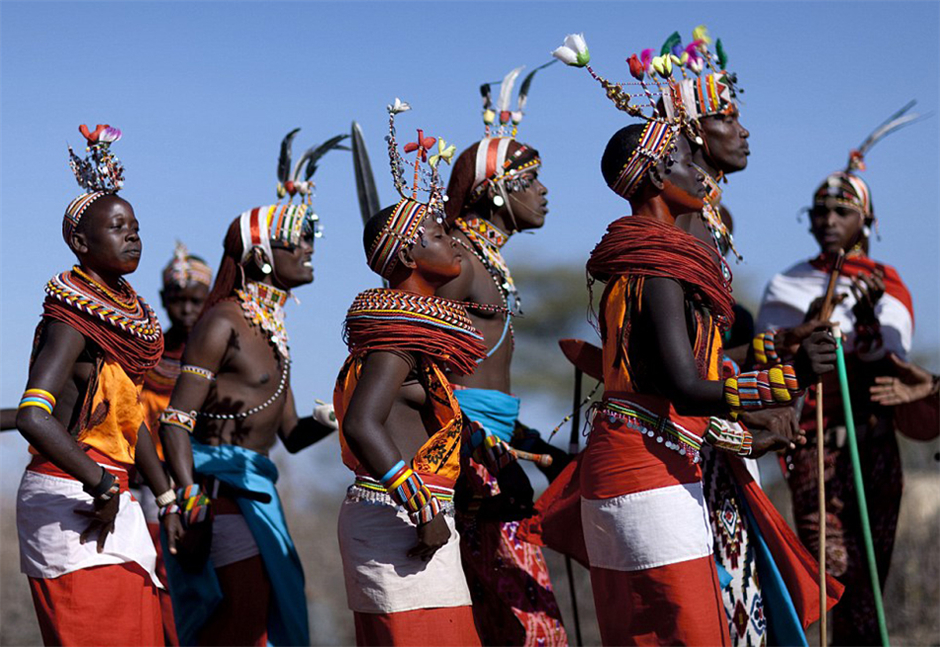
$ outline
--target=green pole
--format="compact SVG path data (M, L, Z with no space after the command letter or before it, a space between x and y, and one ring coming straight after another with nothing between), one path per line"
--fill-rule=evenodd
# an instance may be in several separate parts
M889 641L878 572L870 526L863 480L849 390L849 384L842 342L841 330L835 325L833 332L836 342L838 375L843 403L848 442L853 471L853 475L861 521L865 550L875 604L881 642L884 647L889 647Z

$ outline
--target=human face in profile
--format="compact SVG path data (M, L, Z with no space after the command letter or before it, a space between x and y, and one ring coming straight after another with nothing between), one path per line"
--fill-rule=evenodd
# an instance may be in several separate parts
M70 244L82 264L103 277L115 278L133 273L138 267L142 252L142 244L139 234L140 227L132 206L126 201L114 195L106 195L95 200L87 209L78 227L71 237Z
M743 170L747 166L749 153L749 131L740 124L738 111L735 106L730 112L702 117L700 121L703 135L707 146L707 155L709 160L716 169L725 173L732 173Z
M463 259L456 242L433 214L428 214L422 224L422 229L417 241L410 249L410 257L414 264L414 271L422 276L427 283L439 287L460 275Z

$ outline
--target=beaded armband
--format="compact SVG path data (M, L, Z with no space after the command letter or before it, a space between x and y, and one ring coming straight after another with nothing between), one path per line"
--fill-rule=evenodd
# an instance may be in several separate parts
M416 473L401 460L380 480L393 500L407 511L411 520L418 526L428 522L441 511L440 502L431 493L418 474Z
M198 484L192 484L184 488L177 489L177 500L180 508L180 512L183 523L187 527L205 520L207 518L211 501L202 491Z
M181 366L181 373L193 375L213 382L216 378L215 373L207 369L192 365L187 364Z
M495 476L507 465L516 461L516 457L511 453L505 443L497 436L489 432L479 422L471 422L472 431L469 435L467 442L467 447L472 458L478 463L484 466L490 474Z
M180 506L174 502L167 505L163 506L158 509L158 518L163 519L166 515L171 514L180 514L181 510Z
M176 502L176 494L173 489L169 489L155 498L156 505L161 508Z
M45 411L51 416L56 403L56 398L49 392L42 389L29 389L24 392L17 409L23 409L29 407L38 407Z
M781 359L775 348L775 340L776 330L772 329L754 337L752 344L754 359L757 364L762 365L775 365L780 363Z
M725 380L724 387L725 400L731 409L733 420L743 411L754 410L762 408L788 404L801 393L794 370L790 365L782 364L766 370L745 372Z
M102 475L98 484L93 487L83 487L83 491L93 498L105 502L109 501L120 492L120 484L117 478L102 466Z
M168 407L159 416L158 421L163 424L180 428L192 434L195 428L195 418L196 412L186 412Z
M705 440L718 449L746 457L751 454L753 435L740 423L733 423L720 418L711 417L705 435Z

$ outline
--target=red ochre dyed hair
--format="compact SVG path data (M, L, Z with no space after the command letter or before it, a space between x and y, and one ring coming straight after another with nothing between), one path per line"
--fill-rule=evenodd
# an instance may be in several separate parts
M472 205L465 204L474 188L475 169L476 165L476 152L480 142L478 141L473 144L462 152L454 163L453 169L447 187L448 200L445 204L446 219L447 223L453 223L456 218L464 214L467 208ZM523 144L515 140L511 140L507 150L507 158L520 148Z
M241 238L240 217L236 217L229 226L223 244L224 252L214 283L201 312L200 317L206 314L217 303L233 295L235 290L243 287L244 271L239 262L243 254L243 247Z

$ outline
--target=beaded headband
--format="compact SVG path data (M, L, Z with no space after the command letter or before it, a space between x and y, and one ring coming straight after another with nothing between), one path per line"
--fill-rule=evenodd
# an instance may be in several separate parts
M367 261L370 268L384 278L389 278L398 261L398 252L404 247L415 245L423 230L421 224L428 215L432 215L439 223L444 221L444 203L447 199L438 172L438 164L442 160L450 164L456 150L455 146L449 145L442 139L425 136L423 129L418 129L416 141L406 143L403 148L405 153L416 153L414 168L414 180L409 188L404 177L405 162L398 150L395 125L395 115L411 109L409 104L396 98L394 103L386 106L389 116L389 133L386 137L391 172L396 189L401 197L367 254ZM427 204L417 199L419 190L429 195ZM428 153L437 143L438 153L429 156Z
M866 170L865 155L874 145L888 135L904 127L923 119L922 115L909 112L917 100L912 100L877 127L862 143L858 148L850 151L848 164L844 170L830 174L814 193L814 206L824 206L828 200L835 199L836 203L859 210L866 219L874 219L874 215L870 190L866 182L854 172Z
M110 153L110 145L120 139L122 134L120 130L106 125L98 124L95 130L90 132L86 124L81 124L79 130L87 142L85 159L79 158L69 145L69 164L79 185L86 192L71 201L64 214L62 231L64 240L69 243L72 233L78 225L87 208L100 197L115 193L123 187L123 178L124 167L120 160Z
M691 129L689 117L680 102L673 114L662 115L657 105L656 94L664 96L674 91L675 83L672 77L673 59L671 53L653 57L653 49L644 49L640 55L634 54L627 59L630 72L642 90L649 108L641 104L630 103L634 96L624 90L625 83L613 83L595 73L591 67L589 50L582 34L567 35L563 45L553 51L553 55L571 67L584 67L600 85L617 109L647 121L638 145L632 152L611 188L622 197L629 198L642 183L650 168L665 157L675 147L675 137L682 130L687 131L692 140L696 140L697 136Z
M173 258L163 271L163 282L164 288L171 286L185 288L191 281L211 288L212 272L208 265L200 260L189 255L186 246L177 240Z
M736 75L726 71L728 59L721 40L715 41L715 53L708 48L712 41L705 25L700 25L693 30L691 44L683 45L678 31L669 36L661 48L660 56L667 57L680 71L682 79L672 84L671 91L663 94L663 101L666 114L671 117L681 108L689 119L696 121L703 117L731 113L737 109L736 98L740 90L736 84Z
M308 148L292 168L291 158L292 141L301 128L295 128L286 135L281 144L278 166L277 197L281 199L289 196L286 204L277 204L258 207L244 212L239 216L243 253L241 262L245 262L255 248L261 249L273 265L272 242L293 246L298 246L304 237L320 238L323 234L319 219L312 206L312 194L315 184L312 179L317 169L317 164L323 156L331 150L352 150L340 143L350 135L344 134L335 136L320 145ZM295 196L300 200L297 204L292 203Z

